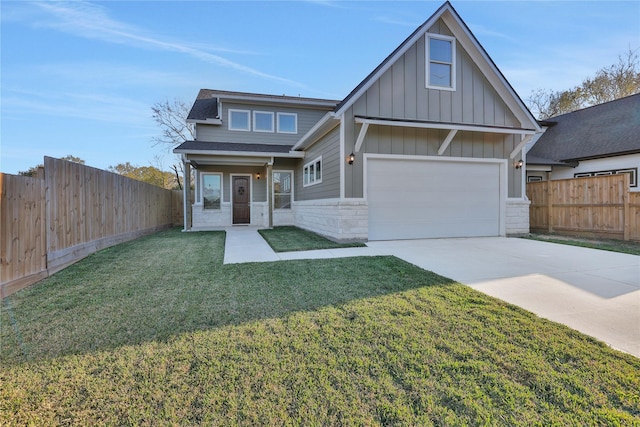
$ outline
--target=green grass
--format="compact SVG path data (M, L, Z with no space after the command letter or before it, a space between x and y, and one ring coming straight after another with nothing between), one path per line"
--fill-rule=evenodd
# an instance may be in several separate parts
M640 255L640 242L616 240L600 240L581 238L577 238L558 236L537 234L533 234L524 238L555 243L576 246L603 250L615 252L624 253L635 255Z
M171 230L104 250L7 299L0 315L0 425L470 425L640 425L640 359L615 351L595 340L392 257L357 258L222 265L224 233L183 233Z
M292 226L283 226L270 229L259 230L259 232L275 252L307 251L310 250L356 247L362 247L367 246L363 243L359 242L337 243L315 233Z

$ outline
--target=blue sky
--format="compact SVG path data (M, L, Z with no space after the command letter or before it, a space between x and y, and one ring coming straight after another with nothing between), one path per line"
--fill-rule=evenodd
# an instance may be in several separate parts
M152 146L152 138L160 132L150 116L153 103L176 99L192 104L200 88L342 99L376 66L443 3L427 1L226 1L180 1L34 2L2 0L1 15L0 171L13 174L42 162L43 156L62 157L69 154L83 158L88 165L104 169L127 161L140 166L156 165L153 157L160 156L165 170L176 160L164 147ZM573 87L602 67L616 63L619 55L631 49L640 49L640 0L619 2L451 1L456 9L523 100L536 88L559 90Z

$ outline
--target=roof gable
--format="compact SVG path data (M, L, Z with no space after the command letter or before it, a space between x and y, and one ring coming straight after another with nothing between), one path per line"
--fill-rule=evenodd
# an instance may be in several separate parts
M496 66L449 2L447 1L428 19L419 27L357 86L334 110L336 115L341 115L349 108L377 81L413 46L440 20L442 20L460 45L468 54L498 95L520 123L520 127L541 131L538 123Z
M552 124L529 151L527 155L559 161L567 161L603 157L640 152L640 94L630 96L555 117L548 120Z

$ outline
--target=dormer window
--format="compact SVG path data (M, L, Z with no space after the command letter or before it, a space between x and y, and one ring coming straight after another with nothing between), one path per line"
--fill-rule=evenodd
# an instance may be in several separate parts
M426 86L428 88L444 90L455 90L455 44L455 38L437 34L426 34L426 55L427 59Z

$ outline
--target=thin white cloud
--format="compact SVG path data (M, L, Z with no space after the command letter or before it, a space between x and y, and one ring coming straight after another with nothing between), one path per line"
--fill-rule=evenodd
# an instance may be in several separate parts
M512 37L494 30L488 29L482 25L474 24L470 24L469 26L472 32L476 37L480 36L484 36L497 38L501 38L510 40L514 39Z
M102 93L90 93L58 92L50 91L43 93L32 90L13 89L9 95L2 97L3 109L9 113L2 116L6 120L11 120L15 117L21 117L23 112L31 117L46 116L63 117L130 125L131 126L140 126L149 116L149 105L123 97L109 95Z
M259 77L284 83L304 89L304 85L296 81L267 73L233 61L219 55L203 50L200 45L194 45L178 41L165 40L156 35L147 33L143 30L134 26L114 20L108 14L106 9L102 6L84 2L60 3L39 2L34 4L48 15L46 19L37 21L33 25L53 29L80 37L101 40L105 42L119 44L148 49L158 49L187 55L205 62L229 68ZM235 52L231 50L218 48L218 51Z
M422 22L418 23L397 19L387 16L379 16L374 19L374 20L382 23L401 26L413 28L417 28L421 23Z

